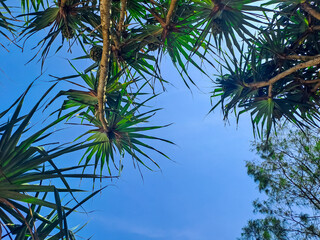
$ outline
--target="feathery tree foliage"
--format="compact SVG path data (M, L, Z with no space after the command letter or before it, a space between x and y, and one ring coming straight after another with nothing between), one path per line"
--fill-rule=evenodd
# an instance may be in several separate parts
M63 89L50 101L49 106L59 98L65 99L61 107L51 114L58 119L26 140L20 140L20 136L25 136L25 129L33 113L34 109L28 115L18 116L23 97L16 102L16 114L8 122L1 125L1 141L11 143L2 145L0 156L7 154L1 169L18 161L30 161L35 165L15 170L22 174L34 174L35 168L42 173L34 178L19 180L20 176L9 176L1 170L4 184L10 194L1 197L0 217L1 229L7 229L6 237L15 235L22 239L46 239L50 231L46 231L46 235L37 236L44 228L44 224L53 224L48 229L59 232L47 239L72 239L66 224L66 218L71 208L62 205L58 193L66 191L73 197L73 192L66 179L69 169L63 170L54 165L52 159L60 155L80 149L86 149L80 166L72 166L71 170L93 166L95 172L87 177L96 178L120 173L123 167L123 159L132 158L135 163L151 168L158 165L150 156L149 152L154 151L167 158L166 154L151 145L149 140L170 141L150 135L150 131L165 126L151 126L146 123L160 109L146 110L147 102L157 96L153 90L158 82L164 87L170 79L163 79L161 72L161 58L167 54L188 88L197 84L189 72L189 66L210 77L211 73L205 72L201 66L203 62L213 68L223 68L216 82L213 95L221 98L212 110L221 104L226 119L233 110L238 116L245 112L251 112L252 122L259 133L266 129L269 135L272 124L282 117L300 126L315 126L319 118L318 107L318 90L320 86L317 67L320 63L318 42L320 14L318 1L292 0L281 1L235 0L61 0L54 1L34 0L9 1L0 0L1 7L0 22L1 44L5 51L7 43L11 42L22 48L34 48L34 57L29 61L40 61L42 68L48 55L63 51L82 50L83 54L77 60L92 58L92 64L83 71L75 70L78 74L56 77L55 81L66 81L75 85L74 89ZM78 145L67 146L52 152L46 151L36 143L38 139L45 140L51 127L70 118L79 119L78 124L91 127L85 134L76 139ZM55 211L46 218L38 218L43 223L35 225L33 216L38 216L41 206L54 207L45 199L50 192L54 193ZM64 182L65 189L59 189L41 184L44 178L51 179L57 176ZM39 188L20 189L20 185L32 184L39 183ZM21 196L26 192L32 195L32 201L22 201ZM25 202L24 213L11 201ZM16 15L10 9L15 4L21 9L21 13ZM49 164L52 168L39 170ZM144 97L146 93L152 94L148 99ZM34 162L32 158L41 159ZM76 176L84 177L83 173Z
M318 130L306 130L306 132L296 131L293 129L283 128L277 135L273 135L268 143L255 143L254 146L261 160L247 162L247 166L248 174L254 178L254 181L258 183L260 191L266 194L266 198L254 201L255 212L265 217L248 221L247 226L243 228L242 239L259 239L264 240L279 239L319 239L320 235L320 200L319 196L320 174L320 140Z

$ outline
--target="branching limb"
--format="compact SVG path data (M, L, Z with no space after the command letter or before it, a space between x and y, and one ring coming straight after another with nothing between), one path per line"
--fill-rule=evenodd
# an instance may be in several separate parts
M120 48L120 44L119 40L115 34L111 34L110 36L113 42L116 49L119 49ZM112 46L111 49L113 49Z
M309 61L302 63L299 64L283 72L272 78L268 81L258 82L246 84L246 86L253 88L258 88L262 87L269 86L280 80L285 77L301 69L313 66L320 64L320 57L317 57Z
M314 59L320 57L320 55L313 56L309 56L295 55L289 55L285 56L281 56L278 58L289 60L296 60L309 61Z
M166 25L169 25L173 14L178 1L179 0L172 0L167 14L166 19Z
M320 26L318 25L314 26L309 27L311 28L311 31L320 31Z
M301 4L302 9L304 10L315 18L319 20L320 20L320 13L313 9L308 3L305 2Z
M152 10L148 8L145 9L150 12L153 16L160 24L163 28L164 26L165 28L166 24L162 18L156 13Z
M61 0L59 3L59 10L60 14L64 20L65 24L67 21L65 11L64 9L66 5L67 0Z
M319 89L320 85L320 82L318 82L313 88L311 91L311 92L315 92Z
M102 125L103 129L106 130L108 126L107 121L105 117L105 109L106 95L105 97L107 79L109 74L110 49L110 18L111 4L111 0L100 0L100 9L101 21L103 41L103 47L102 56L100 64L100 73L97 92L98 104L98 116Z
M118 30L121 33L123 30L123 26L125 18L127 5L127 0L121 0L121 8L119 21Z
M308 80L302 80L301 78L300 82L304 84L311 84L320 82L320 79Z

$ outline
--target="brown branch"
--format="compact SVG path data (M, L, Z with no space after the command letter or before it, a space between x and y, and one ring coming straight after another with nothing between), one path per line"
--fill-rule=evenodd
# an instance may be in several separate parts
M320 79L308 80L302 80L301 78L300 82L304 84L311 84L320 82Z
M309 61L302 63L299 64L283 72L272 78L268 81L258 82L246 84L246 86L253 88L258 88L272 85L273 84L278 81L294 72L301 69L317 65L318 64L320 64L320 57L317 57Z
M66 4L67 0L61 0L60 3L59 7L62 8L64 8Z
M101 123L104 130L107 130L108 125L105 116L105 108L106 96L105 96L107 80L109 73L110 50L110 26L111 4L111 0L100 0L100 11L102 31L103 41L103 47L102 56L100 64L100 73L97 91L98 105L98 109L97 113Z
M162 18L156 13L152 10L148 8L145 9L148 10L153 16L160 24L163 28L164 26L165 28L166 24Z
M268 98L272 98L272 90L273 86L271 83L268 88Z
M64 8L65 8L67 1L68 0L61 0L59 6L59 12L61 16L64 20L65 25L67 26L66 12ZM68 27L67 30L68 32Z
M179 0L171 0L170 6L166 17L166 25L168 26L170 24L171 18L173 14L178 1Z
M118 30L121 33L123 30L123 25L126 13L127 4L127 0L121 0L121 8L119 21Z
M151 3L157 6L160 4L157 3L153 0L149 0Z
M313 9L308 3L305 2L301 4L302 9L308 13L315 18L319 20L320 20L320 13Z
M318 57L320 57L320 55L313 56L309 56L295 55L288 55L286 56L279 56L280 59L293 60L298 60L307 61L312 60Z
M311 92L315 92L319 89L320 85L320 82L318 82L313 88L311 91Z
M309 27L311 28L311 31L320 31L320 26L318 25L314 26Z
M120 47L120 43L116 35L115 34L111 34L110 36L113 42L116 49L119 49ZM112 47L111 48L112 50Z

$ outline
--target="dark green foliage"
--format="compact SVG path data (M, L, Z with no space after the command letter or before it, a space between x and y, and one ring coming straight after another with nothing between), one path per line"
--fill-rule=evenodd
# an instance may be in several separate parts
M264 6L277 3L276 12L265 20L265 24L261 24L260 30L256 30L256 36L246 43L246 48L241 49L239 55L235 53L224 54L224 73L216 80L217 86L213 96L220 96L222 105L222 109L226 118L234 110L238 118L242 113L247 112L251 113L253 126L261 138L265 129L270 134L272 125L281 119L285 119L301 128L318 126L319 116L319 77L318 70L319 62L320 21L317 16L306 9L311 8L320 14L318 1L288 1L267 1Z
M62 168L57 167L55 161L56 158L83 148L90 147L92 144L81 145L80 143L67 146L56 146L47 151L39 142L46 140L53 132L49 130L67 117L64 116L54 121L36 132L31 132L32 130L28 125L35 112L38 110L39 106L51 89L49 89L36 105L26 114L21 116L20 112L27 92L22 95L11 107L0 114L0 117L2 121L0 131L0 219L3 236L16 235L16 239L26 240L35 239L47 239L50 235L51 239L72 239L73 233L68 228L66 217L81 205L74 197L74 193L85 191L81 189L74 189L69 186L67 178L88 178L92 179L104 177L91 174L79 174L71 172L74 170L81 170L85 166L74 166ZM75 203L68 206L60 198L61 193L67 193L74 199ZM65 187L57 188L51 184L51 180L60 179ZM10 118L6 123L2 120L10 111L15 105L15 110ZM50 210L48 215L42 215L44 209ZM90 195L82 201L90 199L93 195ZM6 230L7 234L3 234Z
M0 0L0 36L2 35L3 37L9 41L11 41L9 36L9 33L12 34L14 33L14 28L13 19L6 15L10 14L9 15L12 13L6 4L6 0ZM5 47L4 42L0 42L0 47L1 45L4 49Z
M243 230L242 237L238 239L241 240L270 240L274 239L281 240L287 240L289 239L287 235L286 229L284 227L282 222L276 218L272 217L267 217L263 219L250 220L247 225Z

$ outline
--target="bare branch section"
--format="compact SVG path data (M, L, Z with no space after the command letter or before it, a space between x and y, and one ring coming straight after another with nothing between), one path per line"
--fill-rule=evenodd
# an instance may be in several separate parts
M152 10L148 8L146 8L153 16L161 25L163 27L167 26L166 25L163 19L156 13Z
M283 72L272 78L268 81L246 84L246 86L253 88L259 88L271 85L294 72L301 69L313 66L320 64L320 57L317 57L309 61L302 63L299 64Z
M173 14L178 1L179 0L172 0L169 8L168 13L166 17L166 25L169 25Z
M65 18L65 13L64 9L66 5L67 0L62 0L60 1L59 2L59 11L61 16ZM65 19L64 19L65 21L67 20Z
M318 26L312 26L310 27L312 31L320 31L320 26L316 25Z
M121 0L121 8L119 21L118 30L120 32L124 31L123 30L123 26L125 18L127 5L127 0Z
M103 47L102 56L100 64L100 73L97 92L98 104L98 116L102 125L103 129L106 130L108 126L107 121L105 117L105 108L106 96L105 96L107 80L109 73L110 50L110 18L111 4L111 0L100 0L100 9L101 21L103 40Z
M305 2L301 4L302 9L309 13L311 15L315 18L319 20L320 20L320 13L313 9L308 3Z
M313 80L300 80L301 83L306 84L312 84L320 82L320 79L315 79Z
M296 60L309 61L314 59L320 57L320 55L313 56L309 56L295 55L289 55L285 56L280 56L281 59L292 60Z
M319 88L320 87L320 83L318 82L313 88L311 91L312 92L316 92Z

